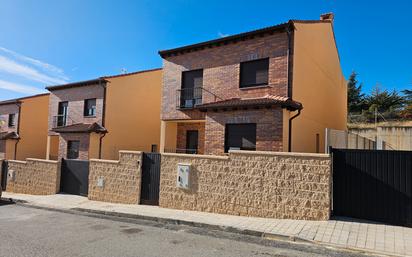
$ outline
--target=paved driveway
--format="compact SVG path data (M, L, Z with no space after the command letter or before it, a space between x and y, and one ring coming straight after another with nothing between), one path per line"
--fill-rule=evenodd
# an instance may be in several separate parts
M263 256L267 257L294 256L359 256L355 254L347 254L320 247L297 245L281 242L270 242L263 245L253 241L259 240L223 232L218 232L212 235L210 231L204 229L170 225L167 228L136 224L58 212L37 209L14 205L1 205L0 210L0 256L27 256L31 257L62 256L203 256Z

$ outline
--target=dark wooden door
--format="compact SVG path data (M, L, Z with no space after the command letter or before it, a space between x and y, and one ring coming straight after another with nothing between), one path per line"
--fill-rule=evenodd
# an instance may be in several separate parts
M186 153L191 154L196 154L198 150L198 131L196 130L188 130L186 134Z
M7 161L3 161L1 167L0 166L1 172L1 187L3 191L6 191L8 175L8 163Z
M412 226L412 152L406 151L362 150L340 149L333 149L333 215L345 216L376 221L397 225Z
M159 205L159 197L160 177L160 173L161 155L158 153L143 153L142 171L141 194L141 198L140 202L143 204L152 205Z
M87 196L88 195L89 171L89 161L85 160L69 160L63 159L61 169L61 176L60 191L64 193L72 194L76 195Z

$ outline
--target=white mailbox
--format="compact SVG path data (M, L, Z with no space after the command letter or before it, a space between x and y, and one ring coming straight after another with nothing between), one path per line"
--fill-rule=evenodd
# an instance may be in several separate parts
M177 187L180 188L185 189L189 189L189 185L190 169L191 165L189 164L181 164L179 163L177 167Z
M99 177L97 181L97 185L98 187L103 188L104 186L104 177Z
M14 181L15 179L15 174L14 170L9 170L8 173L8 180L10 181Z

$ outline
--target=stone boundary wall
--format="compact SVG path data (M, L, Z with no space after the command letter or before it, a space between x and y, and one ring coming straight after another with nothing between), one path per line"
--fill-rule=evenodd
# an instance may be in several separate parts
M17 193L37 195L49 195L58 193L60 188L60 162L55 161L27 158L26 161L8 160L8 172L7 191Z
M91 200L102 201L115 203L134 204L138 204L140 200L141 180L141 174L142 152L126 151L119 151L119 161L92 159L90 161L88 198Z
M215 156L162 153L160 189L160 207L219 213L223 214L273 218L313 220L326 220L330 218L331 186L331 159L329 155L321 154L266 152L231 151L229 156ZM176 184L178 163L191 164L190 186L188 190L177 188Z

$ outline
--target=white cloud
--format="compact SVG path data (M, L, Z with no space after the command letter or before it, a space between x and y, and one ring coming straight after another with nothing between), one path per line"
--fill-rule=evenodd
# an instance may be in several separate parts
M64 71L60 68L50 64L37 59L32 58L15 52L13 51L0 46L0 51L6 53L11 56L15 59L24 62L22 63L30 64L39 68L43 70L44 72L49 73L54 77L56 77L65 81L68 81L69 79L64 73Z
M40 72L36 69L23 64L18 63L6 57L0 55L0 72L4 72L18 76L23 77L29 80L40 82L48 85L53 84L63 84L67 82L66 80Z
M44 91L40 89L30 86L28 86L16 83L0 80L0 89L3 89L20 93L27 94L36 94L43 93Z

